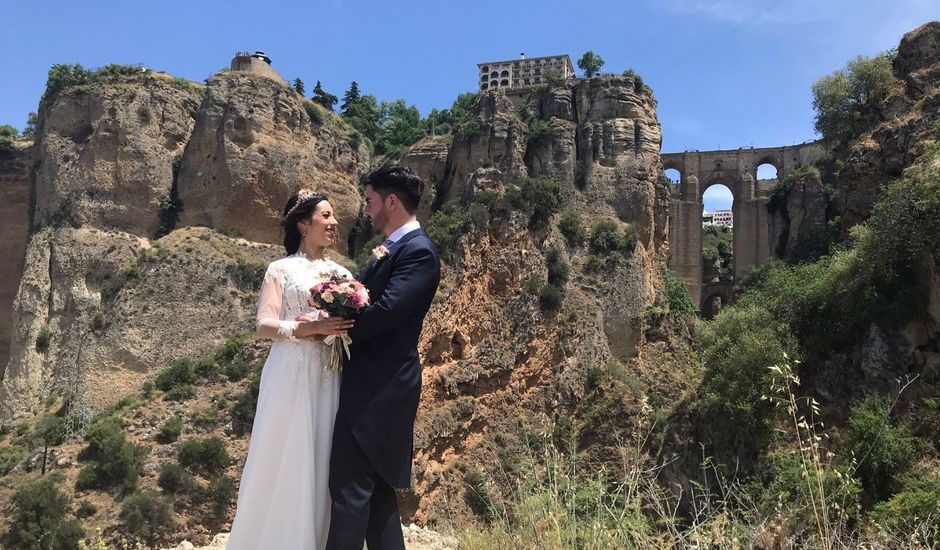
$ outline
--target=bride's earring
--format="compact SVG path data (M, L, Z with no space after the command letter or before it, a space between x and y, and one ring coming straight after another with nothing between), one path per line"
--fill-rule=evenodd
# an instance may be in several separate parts
M307 231L305 228L301 233L303 238L305 238L307 235Z

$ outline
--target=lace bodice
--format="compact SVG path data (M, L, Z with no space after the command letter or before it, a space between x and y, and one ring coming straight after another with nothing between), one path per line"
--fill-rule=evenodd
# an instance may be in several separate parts
M266 271L260 294L256 323L258 336L275 339L290 339L296 326L295 319L301 315L314 316L318 314L318 310L309 305L309 289L317 283L332 275L353 277L348 270L329 259L308 259L304 253L299 252L270 263Z

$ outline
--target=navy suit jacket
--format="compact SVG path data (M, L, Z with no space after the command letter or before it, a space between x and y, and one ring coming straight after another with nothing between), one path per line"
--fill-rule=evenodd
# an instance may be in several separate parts
M419 228L406 234L390 246L386 256L367 267L358 278L369 290L371 305L359 315L354 326L348 333L352 340L350 348L351 356L344 365L335 430L350 430L372 465L383 479L393 487L405 488L410 486L414 425L421 389L421 369L417 347L424 318L431 305L440 280L440 260L436 249L423 229Z

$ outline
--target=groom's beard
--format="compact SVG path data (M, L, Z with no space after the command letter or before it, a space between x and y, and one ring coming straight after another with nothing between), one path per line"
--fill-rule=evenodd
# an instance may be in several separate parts
M388 236L388 215L384 212L377 212L373 217L371 221L374 229Z

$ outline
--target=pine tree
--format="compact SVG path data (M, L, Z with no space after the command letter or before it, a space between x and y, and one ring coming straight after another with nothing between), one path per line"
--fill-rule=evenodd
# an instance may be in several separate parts
M338 98L334 95L327 92L323 89L319 80L318 80L313 91L312 101L321 105L325 108L331 111L334 109L334 105L338 102Z
M360 99L360 93L358 85L356 81L352 81L350 88L344 95L341 107L341 112L344 116L348 115L350 108L356 104Z
M305 95L305 89L303 81L299 78L295 78L293 85L293 89L302 96Z

